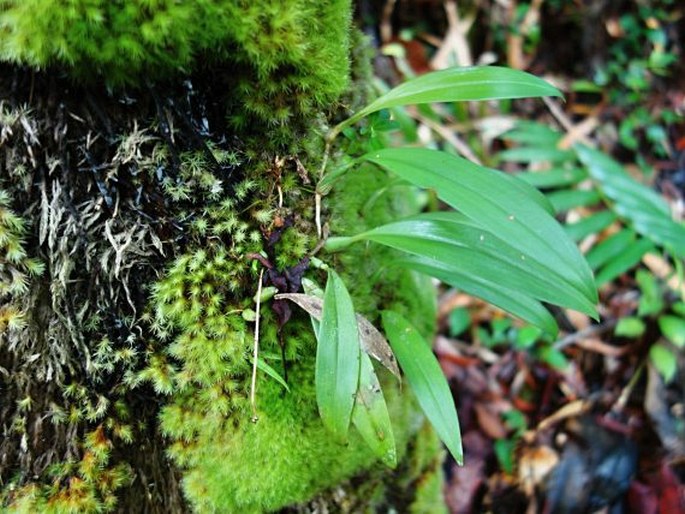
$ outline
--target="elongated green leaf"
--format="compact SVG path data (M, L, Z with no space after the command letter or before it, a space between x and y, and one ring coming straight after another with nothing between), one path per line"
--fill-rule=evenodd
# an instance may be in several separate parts
M389 414L385 400L383 396L379 381L374 370L373 365L368 355L361 353L361 359L360 380L354 408L352 415L352 421L362 437L378 458L387 465L393 468L397 465L397 452Z
M595 190L572 189L570 190L562 190L549 193L547 197L557 213L568 211L573 208L591 206L601 202L601 196L599 192Z
M387 224L355 236L353 240L371 240L423 258L424 262L431 261L444 270L453 270L461 275L483 276L508 289L521 291L533 298L572 308L591 315L595 312L594 304L565 277L554 268L541 263L535 254L526 255L512 247L508 241L501 240L461 214L453 212L425 214Z
M410 80L389 91L337 127L336 133L375 111L403 105L442 102L469 101L549 96L561 96L559 90L543 80L527 73L509 68L487 66L485 67L457 67L428 73Z
M634 231L626 228L613 234L592 248L588 253L586 257L588 262L594 271L614 258L627 251L631 245L633 245L637 237Z
M524 146L502 151L498 153L498 158L503 161L526 163L534 163L546 161L555 163L561 163L570 161L574 155L572 151L564 150L560 150L554 147L544 146L545 147L529 146Z
M580 292L594 305L597 301L597 294L590 269L575 245L566 235L563 229L550 214L549 203L538 191L519 180L499 172L478 166L458 157L433 150L406 148L383 150L369 154L364 158L421 187L434 189L441 199L462 213L499 239L508 242L514 249L527 258L533 257L546 268L554 270Z
M360 343L355 314L351 298L343 282L335 272L331 270L326 284L321 324L318 334L318 340L315 375L316 396L320 414L325 427L340 441L346 440L355 398L359 382L360 360Z
M600 286L608 282L637 265L645 254L654 249L653 243L647 239L639 238L635 243L629 246L626 250L610 260L597 272L597 284Z
M258 369L262 371L275 380L281 385L288 391L290 390L288 385L280 374L271 366L262 359L257 359L257 365Z
M397 313L385 310L382 314L382 321L385 332L404 372L407 380L415 395L423 411L438 435L458 463L463 465L463 453L458 418L453 399L446 379L437 360L431 350L430 346L414 327L405 319Z
M447 284L460 289L467 293L480 298L512 314L541 328L548 333L555 336L558 330L555 320L539 301L521 291L512 290L504 287L486 276L480 276L464 273L455 266L448 266L442 267L433 260L421 258L417 256L408 255L396 261L397 264L436 278Z
M608 227L618 219L617 215L613 212L609 210L605 210L593 214L584 218L577 222L563 226L568 236L574 241L579 241L591 234L595 234L600 232Z
M637 232L658 244L663 245L680 257L685 257L685 224L673 222L668 204L655 192L635 180L627 174L620 164L602 152L579 145L575 149L581 162L586 166L590 174L597 182L598 186L607 197L613 201L613 209L621 216L630 221L633 227Z
M534 122L519 121L514 128L502 135L502 138L511 141L539 146L545 145L551 147L556 147L563 135L563 134L553 129L546 125Z

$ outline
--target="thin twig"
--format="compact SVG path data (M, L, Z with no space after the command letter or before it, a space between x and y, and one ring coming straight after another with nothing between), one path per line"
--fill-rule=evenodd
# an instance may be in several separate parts
M627 404L629 398L642 375L646 364L646 359L643 359L637 369L631 377L627 385L623 389L618 399L612 408L612 412L618 413L622 412Z
M394 9L397 0L386 0L385 4L383 8L381 20L379 30L381 37L381 42L384 44L388 43L392 38L392 24L391 20Z
M337 134L336 127L327 135L323 158L322 159L322 164L319 173L318 182L320 183L324 176L328 160L331 147L331 141ZM317 190L315 194L315 222L317 231L317 235L320 239L322 236L321 213L321 194L318 190L318 184L317 186Z
M566 115L561 108L558 103L547 97L543 97L542 99L545 104L555 118L564 129L565 131L570 132L573 128L573 124L571 120Z
M482 163L465 142L460 139L453 131L439 123L432 120L417 113L410 113L411 117L428 127L440 136L457 150L461 155L475 164L482 165Z
M617 319L612 319L598 325L593 325L574 333L568 335L563 338L556 341L553 346L555 350L560 350L583 339L584 339L609 331L615 327L617 323Z
M260 269L256 299L256 311L254 335L253 365L251 383L250 400L252 411L252 422L256 422L258 419L256 407L256 385L257 369L259 349L260 310L261 306L262 281L264 269Z

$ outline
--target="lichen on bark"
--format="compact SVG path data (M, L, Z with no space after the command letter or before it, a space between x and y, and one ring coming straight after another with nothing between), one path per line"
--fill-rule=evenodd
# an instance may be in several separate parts
M262 355L288 379L290 391L260 374L257 393L258 421L254 424L248 396L255 293L260 269L265 269L265 285L295 290L317 242L311 170L318 168L327 117L340 116L342 102L334 103L349 82L349 2L202 0L196 6L162 0L42 2L47 11L37 18L31 1L0 0L0 101L0 294L4 303L0 316L0 424L4 436L0 444L0 506L10 512L270 512L294 503L327 502L344 512L346 507L334 497L344 490L349 501L363 476L378 494L350 502L358 512L389 503L380 492L397 478L377 463L356 434L346 448L330 441L318 418L313 390L314 339L304 314L263 307ZM358 309L374 320L380 307L396 306L430 334L435 313L427 284L409 272L384 266L389 251L362 246L330 260L348 278ZM390 187L385 173L368 168L349 175L326 200L325 213L332 229L344 234L417 210L411 192ZM415 451L422 422L410 397L388 387L401 447ZM427 465L400 467L417 475L434 466ZM309 269L309 276L320 281L324 277Z

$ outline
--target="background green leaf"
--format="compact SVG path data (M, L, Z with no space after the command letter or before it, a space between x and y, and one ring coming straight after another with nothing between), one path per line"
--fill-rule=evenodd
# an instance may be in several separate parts
M458 463L463 465L463 451L457 413L449 386L437 360L433 354L430 346L414 327L400 315L391 311L383 311L382 316L383 327L403 371L423 411L433 426L440 438Z
M325 427L340 441L346 440L359 381L360 361L360 343L354 308L349 294L342 280L334 271L330 269L325 290L321 324L318 334L315 376L316 396L320 414Z
M632 178L623 168L620 164L604 153L584 146L580 145L575 148L579 159L587 168L590 174L596 181L599 188L613 203L612 208L621 216L628 220L636 231L645 237L673 252L679 257L685 257L685 225L673 221L669 206L659 194Z
M652 364L667 383L673 379L677 370L677 366L676 357L670 349L660 343L656 343L650 347L649 356Z
M663 315L658 318L659 326L664 336L676 346L679 348L685 347L685 319L677 316L667 315Z

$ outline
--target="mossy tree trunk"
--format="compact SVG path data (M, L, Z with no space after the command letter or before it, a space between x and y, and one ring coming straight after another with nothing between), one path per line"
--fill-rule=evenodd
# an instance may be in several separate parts
M262 358L287 379L289 390L260 373L255 406L249 399L256 289L261 275L264 286L290 292L300 291L303 275L320 282L324 277L310 266L310 256L317 246L313 193L327 123L363 98L367 76L360 72L350 94L350 6L347 0L320 2L313 0L248 2L220 0L142 2L0 0L0 307L0 505L9 512L263 512L287 508L292 512L307 512L325 505L330 511L357 512L393 505L404 510L418 495L421 513L439 496L436 459L439 448L406 394L389 393L404 461L394 473L378 464L357 435L345 447L330 441L317 416L313 385L315 343L307 318L283 303L268 301L260 313ZM380 308L391 306L411 316L428 334L433 328L433 303L425 283L413 274L382 267L388 251L365 247L345 255L323 257L348 277L358 310L375 320ZM329 229L339 234L361 229L417 209L407 192L383 191L389 179L378 170L366 169L341 182L323 207Z

